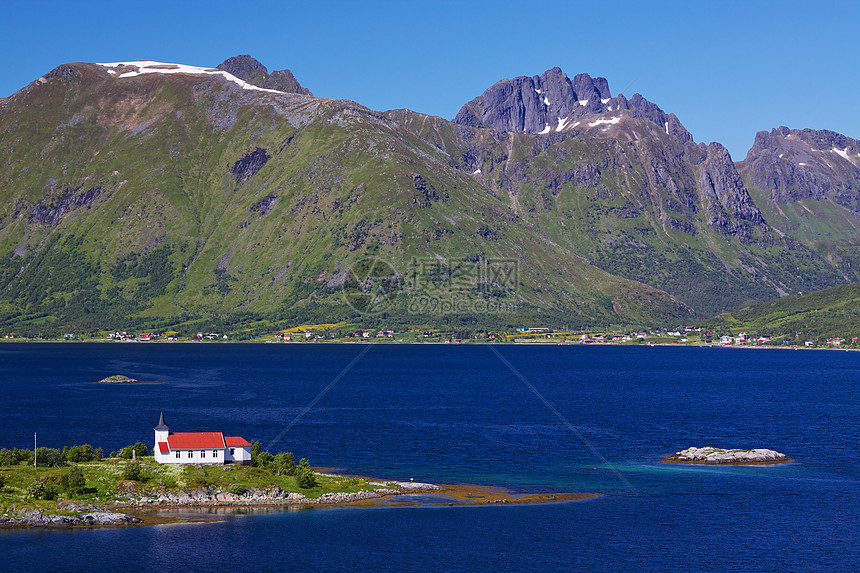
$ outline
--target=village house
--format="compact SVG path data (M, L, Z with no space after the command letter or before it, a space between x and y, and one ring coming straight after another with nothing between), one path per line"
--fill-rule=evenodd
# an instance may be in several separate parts
M156 462L164 464L192 464L221 465L227 463L239 463L245 465L250 464L251 458L251 444L242 437L230 436L225 436L220 432L171 432L165 422L162 411L158 424L155 428L155 443L153 450Z

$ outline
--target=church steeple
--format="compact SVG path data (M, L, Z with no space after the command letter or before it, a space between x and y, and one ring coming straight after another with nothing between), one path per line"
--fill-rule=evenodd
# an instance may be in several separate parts
M165 422L163 412L162 410L160 416L158 425L154 429L154 437L153 454L157 462L158 461L163 462L162 456L164 455L164 451L170 451L166 443L169 439L170 433L169 429Z

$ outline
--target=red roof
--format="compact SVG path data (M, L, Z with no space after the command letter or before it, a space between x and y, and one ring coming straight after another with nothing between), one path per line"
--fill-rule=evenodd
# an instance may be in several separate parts
M167 442L160 442L158 443L159 451L163 454L169 453L170 450Z
M168 443L171 450L184 449L221 449L225 447L224 438L221 432L179 432L168 435Z
M227 436L229 437L224 437L224 440L227 447L247 447L252 445L248 441L241 437L231 437Z

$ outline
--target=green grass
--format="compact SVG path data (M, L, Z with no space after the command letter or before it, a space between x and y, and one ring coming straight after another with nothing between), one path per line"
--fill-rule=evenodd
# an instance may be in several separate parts
M140 459L143 466L142 479L136 482L123 479L123 468L128 461L112 459L76 464L82 471L87 484L82 494L70 495L59 487L60 476L69 469L60 467L46 468L34 468L30 465L19 465L0 469L5 485L0 492L0 513L7 513L14 504L18 512L28 506L59 512L57 504L63 501L76 501L97 503L128 502L132 496L151 495L168 492L189 492L206 486L226 493L232 485L239 484L250 490L260 490L278 487L287 492L299 492L310 498L316 498L327 493L365 491L379 488L379 484L370 484L365 479L342 476L315 474L318 486L306 489L298 487L295 476L278 475L272 470L248 466L235 465L198 467L156 463L151 457ZM38 479L55 485L57 496L54 500L34 499L27 494L27 487Z
M853 337L860 336L860 284L850 284L823 290L789 296L776 300L749 306L718 318L710 327L715 330L745 331L749 333L758 333L783 338L791 343L802 344L809 338L819 342L827 338L840 337L849 342Z

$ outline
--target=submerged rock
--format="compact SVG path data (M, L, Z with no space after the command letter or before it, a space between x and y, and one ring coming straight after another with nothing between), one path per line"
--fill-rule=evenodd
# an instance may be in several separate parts
M726 449L710 447L699 448L691 447L666 457L668 462L684 463L725 464L770 463L783 463L791 461L785 454L767 449L752 449L748 450L738 449Z

